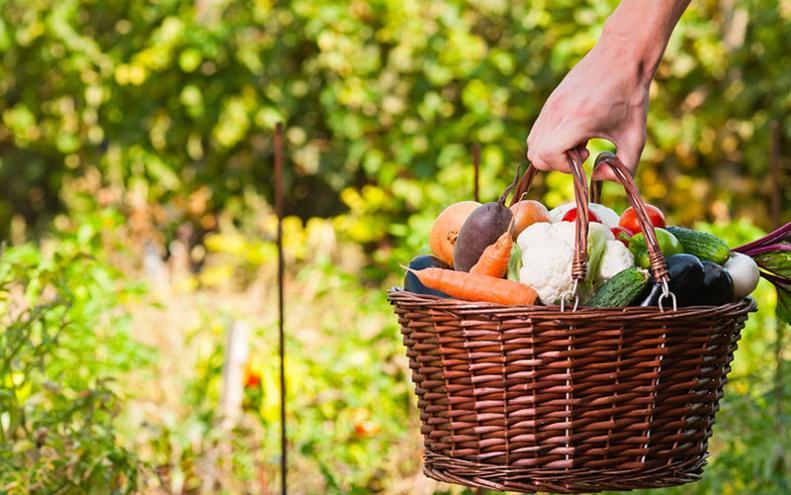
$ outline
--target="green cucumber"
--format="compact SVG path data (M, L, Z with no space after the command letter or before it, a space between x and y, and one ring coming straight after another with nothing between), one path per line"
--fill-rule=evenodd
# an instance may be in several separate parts
M685 253L693 255L697 257L702 261L710 261L722 265L730 258L730 249L726 243L717 237L711 234L682 227L667 227L666 229L674 235L679 241L683 248Z
M627 306L644 293L648 285L649 271L633 267L624 270L618 273L604 283L596 292L588 302L586 306L597 308L609 308Z

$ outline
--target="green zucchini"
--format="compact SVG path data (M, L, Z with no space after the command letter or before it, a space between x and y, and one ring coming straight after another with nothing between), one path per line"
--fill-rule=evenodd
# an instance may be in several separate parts
M648 286L649 272L640 268L632 267L624 270L618 273L604 283L596 292L588 302L586 306L597 308L607 308L627 306L644 293Z
M693 255L697 257L702 261L710 261L722 265L730 258L730 249L726 243L717 237L711 234L682 227L674 227L665 228L670 232L678 239L682 246L685 253Z

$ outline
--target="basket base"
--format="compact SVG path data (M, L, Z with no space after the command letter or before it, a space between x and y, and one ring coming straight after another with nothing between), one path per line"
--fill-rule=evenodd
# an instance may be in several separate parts
M425 455L424 474L429 477L438 481L494 490L527 493L545 492L552 493L592 493L604 491L624 491L643 488L656 488L680 485L700 480L706 461L704 455L649 469L599 470L595 469L577 468L554 470L484 464L453 458L427 451Z

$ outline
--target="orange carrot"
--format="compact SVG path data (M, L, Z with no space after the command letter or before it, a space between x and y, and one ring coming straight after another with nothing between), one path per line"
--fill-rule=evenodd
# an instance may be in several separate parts
M507 271L513 244L513 238L509 229L500 236L496 242L486 247L476 264L470 269L469 273L492 276L498 278L503 278Z
M442 291L452 297L465 300L490 302L508 305L529 305L534 303L537 297L536 291L525 285L515 281L484 275L439 268L427 268L420 270L406 269L417 276L421 283L430 288Z

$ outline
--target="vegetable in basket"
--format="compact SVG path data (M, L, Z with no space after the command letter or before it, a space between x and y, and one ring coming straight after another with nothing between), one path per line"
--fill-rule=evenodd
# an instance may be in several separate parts
M485 248L481 256L474 266L470 269L470 273L492 276L499 278L503 278L507 272L513 245L513 238L510 231L506 231L492 244Z
M676 254L680 254L685 252L679 240L672 234L666 230L661 228L654 228L659 247L665 258ZM639 232L629 239L629 249L634 256L636 265L643 268L650 268L650 263L647 245L643 232Z
M635 266L635 259L631 252L620 240L608 239L606 243L605 249L596 274L596 285L606 282L614 276L622 271Z
M731 276L734 284L734 297L738 299L748 296L757 286L760 276L760 271L758 266L754 260L747 255L734 251L724 266Z
M507 272L506 278L510 280L519 281L519 272L522 266L522 252L517 242L514 242L513 244L509 262Z
M404 278L404 289L417 294L422 294L433 295L445 298L449 297L446 293L428 287L421 283L414 273L407 271ZM447 264L438 258L432 255L418 255L408 265L410 269L418 270L428 268L450 268Z
M633 232L621 226L617 226L610 229L615 239L622 243L627 247L629 246L629 242L631 238L634 234Z
M433 224L429 237L429 243L432 253L448 265L453 267L453 255L456 242L461 228L468 216L481 204L475 201L462 201L451 205L447 207L438 215Z
M776 312L779 318L785 322L791 325L791 221L776 230L757 240L734 249L734 253L740 253L752 258L760 269L760 274L775 286L777 293L777 307ZM738 294L741 280L737 280L736 271L731 272ZM726 268L731 262L726 263ZM745 278L745 283L750 281ZM743 261L734 261L739 263Z
M573 284L571 272L575 246L575 224L570 222L538 223L527 228L519 237L517 242L522 252L522 267L520 271L520 281L536 290L542 303L548 305L558 304L562 295L572 289ZM591 294L601 259L607 246L607 240L612 240L612 235L607 227L599 223L590 223L588 237L588 275L579 288L580 301L585 302Z
M499 237L512 226L513 211L505 206L506 198L519 179L518 170L514 181L508 186L497 201L486 203L478 207L469 215L460 229L454 250L453 259L453 265L456 270L467 272L477 263L486 247L496 242Z
M702 287L693 297L689 305L708 305L717 306L729 303L734 300L734 284L731 276L727 270L718 264L711 261L702 261L704 272L704 281Z
M686 306L703 286L705 277L704 268L700 260L695 256L681 253L666 257L667 267L670 279L669 284L669 289L675 296L678 307ZM637 304L640 306L657 306L663 293L663 288L652 276L649 282L650 289L648 295ZM665 308L672 307L672 302L666 299L661 302Z
M607 308L629 306L636 299L644 295L648 288L649 272L640 268L632 267L624 270L618 273L608 280L599 288L591 299L587 302L587 306L597 308Z
M601 223L605 225L609 228L617 227L619 222L619 217L617 213L609 207L596 203L589 203L589 221ZM576 203L571 202L559 206L551 210L549 214L552 222L574 222L576 219Z
M544 205L538 201L532 200L521 200L510 206L513 216L513 221L510 229L514 240L518 239L519 234L532 224L542 222L551 222L548 211Z
M731 253L730 249L726 243L717 237L711 234L682 227L673 226L667 227L667 231L677 238L681 245L683 252L697 256L702 261L710 261L722 265L729 259Z
M642 229L639 223L635 209L630 206L624 211L619 220L618 225L625 228L634 233L641 233ZM663 212L658 208L649 204L645 204L646 212L651 223L655 227L663 228L667 226Z
M455 298L471 301L479 301L496 303L506 305L530 305L536 302L536 291L526 285L510 280L471 273L438 268L429 268L418 270L406 269L417 276L421 283L433 289L442 291Z

